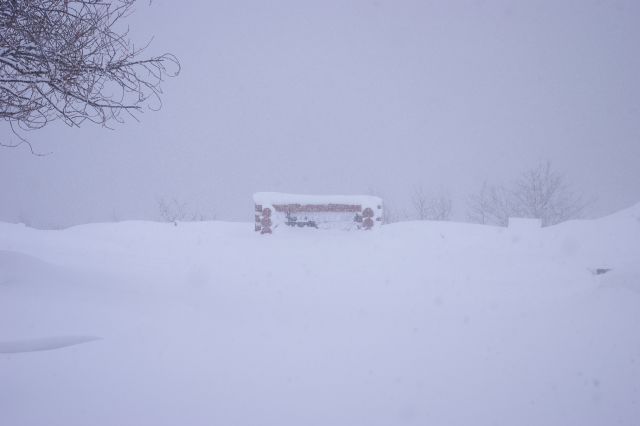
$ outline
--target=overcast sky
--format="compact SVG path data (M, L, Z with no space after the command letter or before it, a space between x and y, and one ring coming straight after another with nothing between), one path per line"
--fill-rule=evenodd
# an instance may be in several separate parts
M397 210L408 210L412 188L420 184L429 192L447 191L453 198L455 219L465 218L464 198L480 188L483 180L498 183L515 177L519 172L548 158L576 189L594 200L589 213L597 217L640 202L640 1L345 1L154 1L150 7L142 0L129 20L134 38L142 44L154 35L149 53L173 52L182 61L182 75L164 82L163 110L141 114L139 123L131 120L110 130L91 125L76 130L58 123L25 135L38 151L53 153L44 157L33 157L26 148L0 149L0 220L27 222L40 227L55 227L87 222L158 217L157 198L178 198L196 212L226 220L253 220L251 193L258 191L317 193L379 193ZM3 138L12 138L8 126L1 124Z

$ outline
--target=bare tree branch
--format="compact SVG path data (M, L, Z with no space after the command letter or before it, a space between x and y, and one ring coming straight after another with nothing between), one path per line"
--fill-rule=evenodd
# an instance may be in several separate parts
M106 127L110 121L123 122L123 113L135 118L145 105L154 110L161 106L161 84L167 76L176 76L180 70L179 60L170 53L146 58L142 56L147 46L138 49L128 37L128 30L117 32L116 28L133 10L134 0L1 0L0 5L0 120L8 121L14 130L29 130L42 128L51 121L60 120L71 126L79 126L87 120ZM22 137L19 145L26 142ZM4 142L4 146L15 146Z

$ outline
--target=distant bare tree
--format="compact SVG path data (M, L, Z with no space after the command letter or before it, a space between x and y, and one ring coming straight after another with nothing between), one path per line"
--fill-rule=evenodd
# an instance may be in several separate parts
M512 192L517 215L524 217L541 218L543 226L555 224L571 219L580 217L585 207L583 199L569 188L564 177L552 169L551 161L547 161L531 169L524 172L514 184Z
M564 176L553 170L551 162L546 161L522 173L509 187L499 186L490 186L484 183L480 192L469 197L468 204L468 217L473 222L506 226L510 217L524 217L541 219L543 226L547 226L580 217L586 205L581 196L572 191L566 183Z
M120 222L121 219L119 214L118 213L115 208L112 208L111 213L110 221L113 222Z
M178 199L174 198L167 200L159 196L156 201L160 217L163 221L172 223L177 226L177 222L186 220L187 214L187 203L179 201Z
M121 21L132 13L135 0L0 0L0 120L7 121L21 141L17 144L0 143L5 146L15 146L27 142L15 131L41 128L53 120L61 120L71 126L78 126L87 120L104 126L113 120L121 123L123 113L133 117L145 104L156 110L160 107L160 84L166 76L178 75L180 62L171 54L147 57L142 56L146 46L136 47L128 37L128 31Z
M399 210L392 204L386 201L384 203L383 220L383 224L387 224L396 223L408 219L407 213L403 210Z
M415 186L411 200L417 220L434 220L445 221L450 219L452 211L452 202L450 197L443 192L435 196L427 195L421 186Z
M414 188L411 200L416 216L418 220L426 220L428 217L428 198L424 191L423 187L416 186Z
M512 200L507 189L502 186L490 185L484 182L480 191L476 194L471 195L467 201L467 217L472 222L483 224L491 224L503 226L507 226L508 220L514 209L512 207Z
M172 223L177 226L178 222L197 221L215 220L216 216L215 214L206 215L199 211L195 211L189 208L187 203L182 201L175 197L168 200L162 197L158 197L156 201L158 209L158 213L162 221Z

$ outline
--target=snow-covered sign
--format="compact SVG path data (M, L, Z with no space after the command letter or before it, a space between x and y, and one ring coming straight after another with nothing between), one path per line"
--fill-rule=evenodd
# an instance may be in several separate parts
M264 234L270 233L278 227L309 227L321 229L358 229L368 230L381 226L383 215L383 201L380 197L361 195L305 195L268 192L254 193L255 213L255 231Z

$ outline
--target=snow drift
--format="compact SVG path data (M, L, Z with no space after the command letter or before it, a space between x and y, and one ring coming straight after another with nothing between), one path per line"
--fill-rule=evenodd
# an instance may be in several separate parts
M144 222L84 225L60 231L41 231L14 224L0 224L0 347L11 353L0 353L0 424L5 425L399 425L403 424L458 425L637 425L640 410L640 204L612 216L594 221L575 221L548 228L521 230L455 223L411 222L388 225L370 233L290 229L268 237L254 234L252 224L219 222L167 224ZM592 272L598 268L611 270L598 276Z

